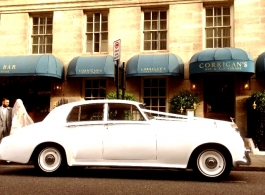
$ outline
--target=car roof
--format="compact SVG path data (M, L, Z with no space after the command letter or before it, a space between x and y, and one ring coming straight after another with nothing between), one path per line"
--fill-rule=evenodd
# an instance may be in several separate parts
M136 105L144 104L139 102L129 100L111 99L102 99L100 100L87 100L72 102L65 104L59 105L61 106L56 107L48 114L44 120L45 121L49 121L51 118L59 116L68 115L69 112L72 107L77 106L88 104L105 103L114 103L129 104ZM59 120L58 117L57 120ZM62 117L63 118L66 116Z
M72 102L58 106L59 107L64 106L69 107L67 106L71 107L79 105L89 104L98 103L116 103L133 104L135 105L144 104L139 102L128 100L112 99L101 99L99 100L87 100Z

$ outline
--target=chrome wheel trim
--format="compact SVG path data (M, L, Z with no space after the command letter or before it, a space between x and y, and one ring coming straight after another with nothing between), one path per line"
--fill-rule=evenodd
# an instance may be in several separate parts
M38 160L38 164L42 171L43 170L45 172L53 172L57 170L60 166L62 161L62 158L60 152L55 148L45 148L39 153Z
M216 150L206 150L201 152L197 159L197 163L198 169L202 174L208 177L217 177L223 173L226 167L226 161L224 157L221 153Z

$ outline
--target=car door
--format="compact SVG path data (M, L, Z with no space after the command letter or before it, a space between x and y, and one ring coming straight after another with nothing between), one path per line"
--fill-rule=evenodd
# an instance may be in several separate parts
M155 129L151 128L149 122L144 119L136 106L130 104L126 104L108 103L108 120L105 126L105 129L103 141L103 159L108 160L156 160L157 157L156 152L156 133Z
M89 161L93 159L102 159L102 146L103 134L105 129L104 124L103 117L104 103L99 103L97 104L88 104L74 107L68 116L67 121L67 127L70 132L71 138L70 137L71 143L72 158L77 162L85 162Z

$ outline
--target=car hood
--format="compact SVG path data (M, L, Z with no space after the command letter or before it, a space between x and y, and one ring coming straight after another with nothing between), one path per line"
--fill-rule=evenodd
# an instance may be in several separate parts
M153 123L164 125L173 125L183 127L190 127L190 129L200 130L200 131L204 129L207 130L219 129L223 131L229 131L233 130L233 131L237 130L237 125L233 122L225 121L221 120L209 119L196 117L182 118L178 119L174 118L165 118L155 117L154 119L150 120L152 124Z

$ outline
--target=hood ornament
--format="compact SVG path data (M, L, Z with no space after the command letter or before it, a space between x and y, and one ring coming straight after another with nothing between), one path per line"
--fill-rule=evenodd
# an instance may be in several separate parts
M230 117L230 118L232 122L231 124L232 128L238 129L238 127L235 123L234 120L234 118Z

